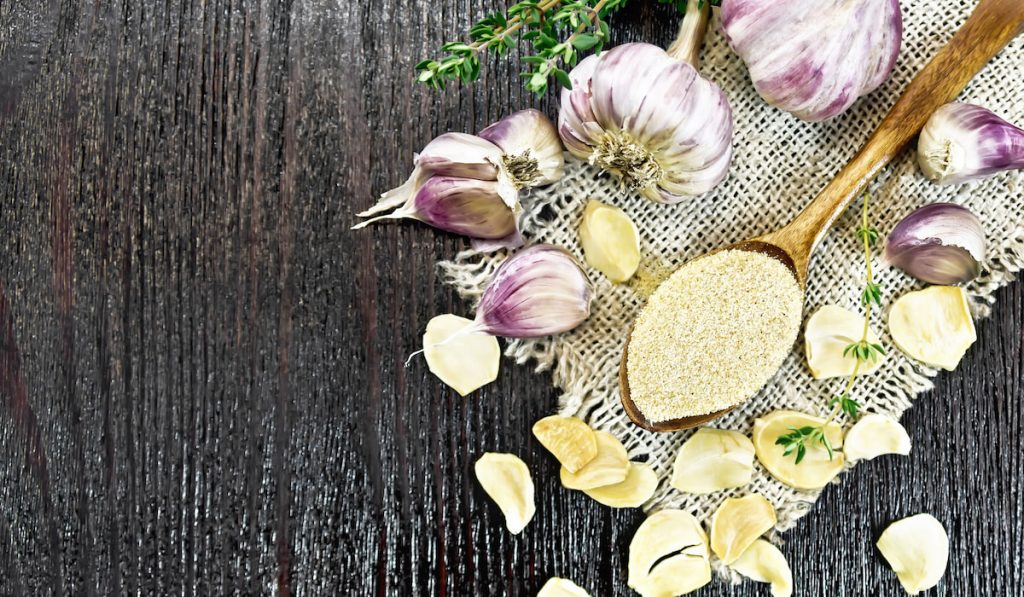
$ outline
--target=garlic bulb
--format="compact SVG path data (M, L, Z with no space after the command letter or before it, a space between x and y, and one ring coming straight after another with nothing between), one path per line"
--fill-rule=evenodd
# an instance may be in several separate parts
M979 275L986 248L985 235L981 222L970 210L952 203L933 203L915 210L896 225L888 238L884 253L885 260L916 278L932 284L949 285L970 281Z
M574 155L619 177L624 186L655 202L672 204L709 191L725 178L731 160L732 116L727 99L718 86L702 78L697 71L695 58L707 21L708 3L689 2L677 42L667 52L656 46L643 43L625 44L582 60L568 75L573 87L562 89L558 131L568 150Z
M377 221L405 219L415 219L437 228L470 237L474 249L482 251L520 247L523 242L518 226L520 189L549 184L560 179L564 173L562 147L555 127L543 114L535 110L524 110L510 115L486 128L478 135L447 133L432 140L414 159L414 170L404 184L383 194L376 205L358 214L362 217L378 216L352 227L357 230Z
M729 0L722 3L720 16L723 31L730 45L746 64L755 88L766 102L807 121L819 121L842 114L861 96L871 92L888 78L896 62L902 39L902 19L898 0Z
M966 103L949 103L939 108L930 118L923 128L919 138L917 154L921 169L928 178L942 184L949 184L984 178L998 172L1024 168L1024 130L1010 123L983 107Z

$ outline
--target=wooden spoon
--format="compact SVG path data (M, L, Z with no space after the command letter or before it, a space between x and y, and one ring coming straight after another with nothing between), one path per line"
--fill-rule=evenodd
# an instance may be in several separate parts
M833 222L874 176L894 158L921 129L934 111L957 96L977 72L1024 28L1024 0L981 0L965 24L912 81L864 146L803 211L789 224L774 232L724 247L715 251L727 249L753 251L769 254L787 265L801 287L805 289L810 257ZM630 419L639 426L652 431L673 431L699 426L729 412L732 408L707 414L654 422L648 420L631 400L627 371L629 341L627 337L620 368L620 395L623 406Z

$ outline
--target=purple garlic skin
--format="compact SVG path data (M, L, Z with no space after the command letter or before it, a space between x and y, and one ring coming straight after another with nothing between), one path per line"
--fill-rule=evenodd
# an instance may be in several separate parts
M984 230L980 221L970 210L952 203L933 203L920 208L909 214L895 226L888 238L884 253L884 260L923 282L940 285L953 285L970 281L979 276L986 251Z
M1024 168L1024 131L985 108L967 103L950 103L942 106L931 116L920 134L918 145L918 161L923 172L928 178L941 184L952 184L985 178L999 172Z
M893 70L902 41L902 18L898 0L724 0L720 13L722 29L730 45L746 64L755 88L766 102L807 121L819 121L832 118L846 111L859 97L873 91L887 79Z
M522 186L540 186L550 184L561 179L564 174L564 163L563 150L556 128L544 114L534 109L526 109L508 116L482 130L477 136L498 146L503 154L503 166L509 171L514 171L518 163L537 162L532 167L537 172L522 177Z
M522 250L507 259L497 270L485 290L477 307L475 322L481 330L494 335L515 338L536 338L560 333L573 329L589 317L592 288L586 275L576 260L563 248L547 244L537 244Z
M562 89L558 131L570 153L618 176L626 187L655 202L672 204L709 191L725 178L731 161L733 122L728 100L718 86L704 79L691 64L675 59L659 47L644 43L628 43L585 58L569 74L573 89Z

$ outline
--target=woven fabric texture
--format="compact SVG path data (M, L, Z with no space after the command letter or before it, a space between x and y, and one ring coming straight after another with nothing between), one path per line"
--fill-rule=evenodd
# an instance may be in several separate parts
M681 507L706 522L724 498L760 492L777 507L779 531L785 531L813 506L819 492L794 490L774 480L758 463L750 486L706 495L685 494L668 485L675 454L692 432L650 433L630 423L619 402L618 373L625 335L652 289L678 265L721 245L766 233L788 222L861 147L908 82L965 21L975 1L903 0L905 34L898 63L890 79L835 120L808 124L766 104L755 92L742 62L731 52L714 21L705 44L701 73L722 87L731 102L735 121L734 156L728 179L709 194L674 206L654 204L634 194L623 194L617 181L576 160L570 161L565 179L524 198L523 230L528 241L562 245L583 260L577 230L584 206L589 198L621 206L640 229L643 258L638 276L625 285L614 285L595 270L587 269L595 288L591 319L571 333L537 341L508 341L506 353L520 363L534 361L540 370L550 370L553 383L563 391L557 411L577 415L623 440L632 458L647 458L659 476L660 486L645 508ZM1006 172L983 181L953 186L937 186L920 175L913 148L908 148L871 184L871 221L885 235L904 215L925 204L943 200L964 205L980 216L986 228L988 250L983 275L967 287L976 317L984 317L996 289L1009 282L1024 263L1024 174ZM885 294L882 312L873 316L872 324L891 353L883 368L859 379L853 394L865 410L898 417L929 387L936 371L907 358L894 348L884 322L893 299L924 285L875 259L876 277ZM859 297L864 281L864 263L856 235L859 201L838 219L812 259L803 320L824 304L837 304L860 312ZM813 380L805 363L801 337L777 376L760 393L712 425L749 434L755 418L778 409L792 409L824 416L829 398L839 391L844 379ZM1018 38L976 77L959 99L983 105L1015 123L1024 123L1024 40ZM476 299L505 254L483 255L467 251L440 265L448 280L465 298Z

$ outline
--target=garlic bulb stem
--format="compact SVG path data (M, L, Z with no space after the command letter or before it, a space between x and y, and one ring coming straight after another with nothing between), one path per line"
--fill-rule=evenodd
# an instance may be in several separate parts
M702 43L710 21L710 1L691 0L687 3L687 7L676 38L667 50L668 54L679 61L686 62L698 70Z

